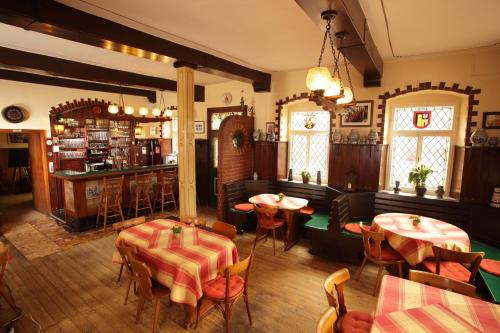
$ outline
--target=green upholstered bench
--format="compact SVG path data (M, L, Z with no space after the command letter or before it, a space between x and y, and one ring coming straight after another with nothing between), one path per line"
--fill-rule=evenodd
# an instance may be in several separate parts
M487 291L491 297L496 303L500 303L500 277L496 276L485 271L479 268L479 275L483 281L486 287ZM500 260L500 249L493 246L482 243L477 241L471 240L471 247L473 252L485 252L485 259L491 259Z
M360 234L354 233L349 231L348 225L359 225L360 222L362 222L364 226L369 226L371 225L371 221L351 221L346 223L345 224L341 231L341 236L345 237L358 238L362 238L362 235Z
M306 228L320 230L328 231L329 220L330 218L329 214L322 212L316 212L311 215L310 216L310 220L305 223L304 226Z

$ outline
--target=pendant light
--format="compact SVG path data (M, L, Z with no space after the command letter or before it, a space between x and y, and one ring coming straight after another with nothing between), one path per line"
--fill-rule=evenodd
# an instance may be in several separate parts
M118 105L114 104L110 104L108 107L108 112L111 114L117 114L119 112L119 108Z
M133 107L131 106L126 106L124 110L125 114L129 115L133 115L135 111Z
M162 113L161 109L156 107L152 109L152 115L155 117L159 117Z
M149 111L148 110L146 107L142 107L140 108L139 109L139 113L142 117L146 117L147 116Z
M345 68L349 86L344 86L344 96L336 101L337 105L346 106L352 106L356 104L354 96L353 86L351 80L348 64L347 60L344 53L343 42L343 40L347 37L348 33L346 32L340 32L336 34L336 37L340 39L340 44L338 61L342 55Z
M167 108L165 112L165 116L171 118L173 115L173 111L170 107L168 108Z

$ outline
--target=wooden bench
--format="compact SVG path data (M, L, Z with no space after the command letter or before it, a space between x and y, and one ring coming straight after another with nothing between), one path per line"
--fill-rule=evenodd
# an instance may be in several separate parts
M476 278L478 287L478 289L484 289L493 302L500 303L500 277L496 276L485 271L479 268L479 279ZM485 252L485 256L484 259L489 259L500 260L500 249L471 239L471 247L473 252Z

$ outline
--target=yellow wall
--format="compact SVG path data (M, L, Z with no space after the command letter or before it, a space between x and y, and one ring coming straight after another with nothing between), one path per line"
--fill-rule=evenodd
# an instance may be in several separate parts
M8 140L8 134L6 133L0 133L0 148L28 148L28 143L10 143Z

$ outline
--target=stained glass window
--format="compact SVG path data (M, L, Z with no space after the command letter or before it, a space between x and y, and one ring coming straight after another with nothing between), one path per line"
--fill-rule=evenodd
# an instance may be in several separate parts
M213 113L211 117L211 129L218 132L220 125L225 118L232 115L241 115L244 113L240 112L225 112L223 113Z
M454 111L454 106L435 106L433 107L419 107L397 108L395 109L394 120L394 130L398 131L403 130L429 130L427 131L436 130L452 130ZM429 116L429 124L424 128L419 128L414 125L415 116L418 116L419 112L426 112Z

